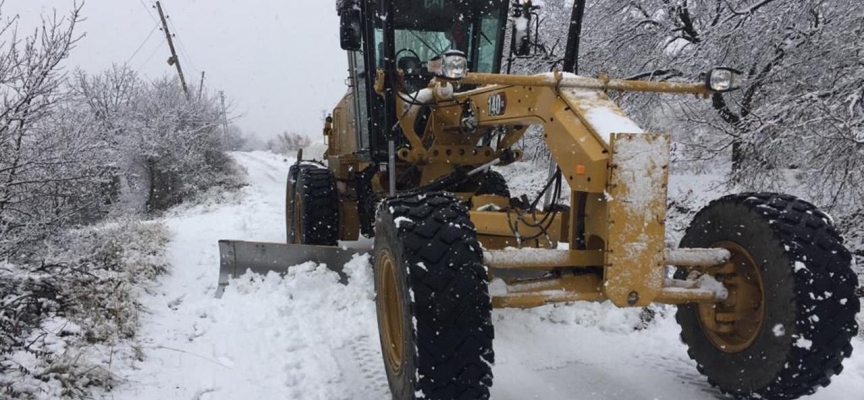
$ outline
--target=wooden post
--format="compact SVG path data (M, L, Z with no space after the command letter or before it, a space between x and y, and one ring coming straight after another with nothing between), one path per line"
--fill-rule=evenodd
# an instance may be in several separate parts
M172 56L168 59L168 64L176 67L182 87L187 99L190 99L188 88L181 66L179 58L176 52L172 37L170 32L168 26L163 10L159 1L156 1L156 5L160 18Z
M198 101L201 101L203 93L204 81L205 75L205 71L201 71L201 76L198 93Z

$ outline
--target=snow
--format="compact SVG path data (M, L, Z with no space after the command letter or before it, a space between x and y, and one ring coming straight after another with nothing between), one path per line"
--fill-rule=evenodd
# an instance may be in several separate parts
M618 183L624 190L619 196L618 200L626 204L625 208L634 216L649 210L657 195L666 194L666 183L664 177L670 161L669 144L670 138L666 135L655 136L639 135L632 136L618 136L611 162L618 166ZM646 213L646 218L652 217ZM646 226L650 221L645 221Z
M514 19L515 39L515 43L517 43L517 46L524 41L526 37L529 33L528 28L529 22L527 18L523 16L519 16Z
M797 347L809 350L810 349L812 345L812 341L804 338L803 337L799 337L794 344Z
M781 337L785 335L785 327L781 324L777 324L773 327L772 331L776 338L777 337Z
M435 99L435 95L432 89L428 88L423 88L414 93L409 96L405 96L405 100L410 100L410 103L406 101L403 101L402 107L410 112L412 112L420 108L424 104L428 104L432 103Z
M643 133L644 131L633 121L612 109L603 107L595 107L589 109L585 116L598 134L609 144L612 133Z
M699 283L698 287L701 289L707 290L715 293L715 299L726 299L728 296L728 291L726 287L713 276L708 274L704 274L697 279Z
M411 219L406 217L401 216L394 219L394 224L395 224L397 228L401 228L403 223L409 223L409 224L413 222Z
M228 238L267 241L283 241L284 180L291 161L265 152L232 154L248 171L250 184L236 203L199 205L168 216L164 222L173 230L174 240L170 245L173 269L156 292L141 300L150 311L143 318L144 327L139 335L140 360L115 360L112 372L126 381L107 397L119 400L148 399L360 399L389 399L378 338L371 270L366 256L359 256L346 266L350 283L341 286L335 273L311 263L293 268L286 276L246 276L231 283L222 300L213 299L218 273L217 239ZM494 310L496 364L492 400L549 399L664 399L709 399L721 397L701 376L678 339L680 330L674 320L674 306L656 307L657 319L646 325L640 318L640 309L617 309L607 303L581 303L545 306L528 310ZM853 358L846 361L844 372L809 400L843 399L864 391L864 341L855 338ZM503 281L489 289L501 291Z
M311 264L293 268L284 279L274 274L266 276L248 276L231 283L222 299L213 299L218 273L218 239L231 238L264 241L284 241L284 183L292 160L264 152L232 154L248 170L250 186L243 189L242 200L237 203L192 208L165 221L176 236L170 246L173 268L157 293L142 300L151 313L144 317L140 340L143 361L133 361L115 371L127 381L112 393L113 399L356 399L387 399L386 379L380 367L380 356L370 268L365 257L357 258L345 267L350 279L347 287L338 283L338 276L325 268Z
M597 89L570 87L561 87L561 94L575 106L579 107L590 126L605 143L610 143L612 133L645 133L642 129L624 114L622 110L603 93ZM562 86L569 80L579 81L586 78L564 73L565 77L561 84ZM554 79L554 75L546 74L550 79Z
M727 261L732 256L727 249L666 249L664 257L668 265L684 265L713 266Z
M491 265L523 265L535 262L543 264L556 264L561 265L566 264L569 260L569 250L554 250L531 248L525 248L519 249L512 247L508 247L502 250L493 250L484 252L484 263Z

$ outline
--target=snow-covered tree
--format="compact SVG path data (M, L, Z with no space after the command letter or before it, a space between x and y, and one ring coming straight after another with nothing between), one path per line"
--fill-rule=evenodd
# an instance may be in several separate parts
M311 140L306 136L291 132L284 131L275 138L268 140L266 149L278 154L288 154L307 147L311 144Z
M712 66L723 65L741 69L746 79L743 89L729 94L716 94L707 103L660 95L638 95L625 98L624 107L654 130L682 129L690 125L686 136L679 135L690 156L699 159L723 157L731 160L735 181L757 189L777 189L783 174L791 168L799 171L812 196L827 206L860 198L864 178L853 172L864 160L860 138L863 114L861 104L864 4L854 0L812 0L796 1L774 0L607 0L588 2L581 58L586 71L608 71L610 75L648 79L697 79ZM666 110L663 118L655 118L664 106Z
M87 193L89 184L98 180L101 171L82 161L94 150L87 138L86 121L63 118L76 111L58 105L64 100L63 90L64 74L59 65L69 54L77 39L74 29L80 19L77 6L68 16L54 15L45 19L41 27L28 35L20 35L14 17L0 27L0 260L26 251L25 243L40 239L48 232L76 217L92 198Z

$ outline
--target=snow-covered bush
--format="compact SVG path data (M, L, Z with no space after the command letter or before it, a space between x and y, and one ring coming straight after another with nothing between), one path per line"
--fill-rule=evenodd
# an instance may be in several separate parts
M187 98L176 79L163 78L149 83L142 80L126 66L115 66L110 70L92 76L80 71L76 72L70 101L82 108L92 122L90 127L102 141L105 157L115 173L113 177L117 183L115 198L122 206L122 211L150 212L164 210L214 186L236 187L239 183L235 164L225 153L232 141L223 128L223 114L215 96L203 96L199 98Z
M0 264L0 393L15 398L30 398L87 397L87 387L94 385L110 387L115 379L109 369L113 344L135 336L141 306L137 301L138 294L151 286L155 278L166 271L165 245L169 237L167 228L159 223L140 223L127 220L65 232L45 243L43 260L25 265Z

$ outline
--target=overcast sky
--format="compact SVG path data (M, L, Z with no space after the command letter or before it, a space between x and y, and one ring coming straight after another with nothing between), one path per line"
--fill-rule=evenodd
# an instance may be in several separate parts
M303 133L315 139L320 138L322 111L331 110L346 91L347 61L345 54L339 47L338 21L333 0L161 0L168 15L187 81L196 85L202 72L206 70L205 89L224 90L232 103L236 124L246 131L253 131L263 138L285 130ZM78 32L86 34L65 64L68 71L77 66L87 71L98 72L107 69L114 63L127 63L148 79L177 72L165 62L170 54L163 32L156 30L158 15L154 7L155 0L85 0L83 13L86 20L79 25ZM20 14L19 30L29 31L37 26L40 13L51 13L55 8L65 13L71 8L72 0L6 0L2 10L3 19Z

